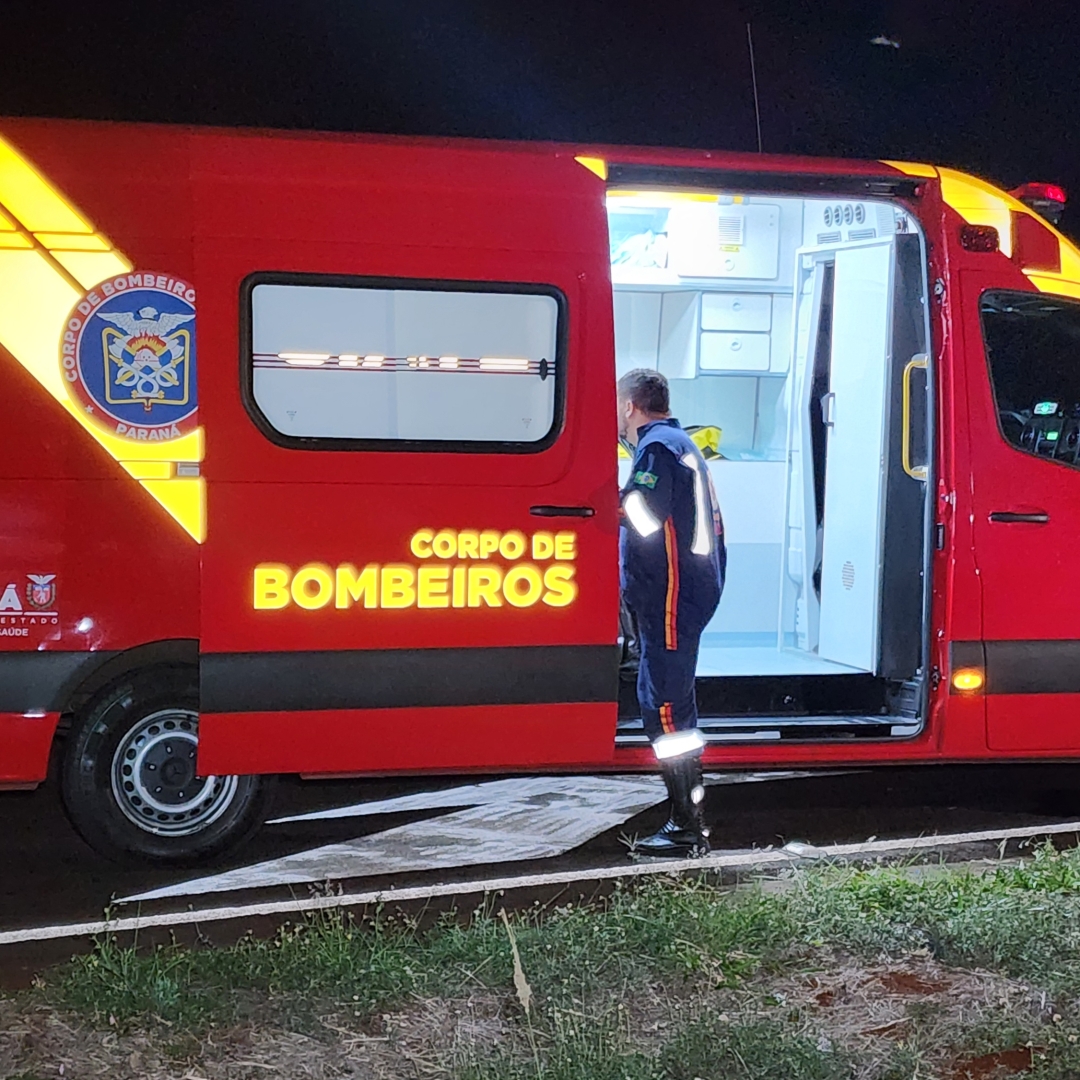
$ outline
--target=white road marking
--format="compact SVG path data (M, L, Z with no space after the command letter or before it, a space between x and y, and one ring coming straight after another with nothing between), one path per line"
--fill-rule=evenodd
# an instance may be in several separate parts
M370 816L386 813L454 807L476 806L493 803L517 801L534 793L551 790L553 779L572 780L576 789L580 779L607 780L646 780L654 774L624 776L614 774L609 776L579 777L536 777L514 778L458 786L442 790L368 801L341 807L272 819L266 823L270 825L308 821ZM788 779L841 775L854 770L804 770L794 771L711 773L704 776L707 786L714 786Z
M380 890L156 914L0 932L0 946L178 926L444 897L469 895L588 882L725 869L759 870L792 865L802 861L903 854L923 850L1072 833L1080 835L1080 820L1054 824L817 847L803 844L791 844L792 850L717 852L698 860L657 860L609 867L480 879L471 881Z
M121 903L345 878L402 873L548 858L562 854L666 799L665 789L657 776L643 776L529 777L518 780L502 780L426 795L408 796L350 808L355 813L342 816L465 804L465 808L432 820L417 821L352 840L333 844L123 898Z
M463 807L436 819L413 822L352 840L327 845L264 862L155 889L121 899L119 903L341 879L533 860L559 856L665 800L666 791L656 774L588 776L536 776L505 779L373 801L274 820L271 824L367 816L395 812ZM708 777L714 783L738 783L793 778L807 773L734 773Z

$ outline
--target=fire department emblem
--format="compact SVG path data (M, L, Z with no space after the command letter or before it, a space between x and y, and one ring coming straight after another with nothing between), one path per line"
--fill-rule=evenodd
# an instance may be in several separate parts
M56 574L29 574L26 589L26 597L30 608L40 611L53 608L56 598Z
M160 441L178 438L196 425L195 290L184 281L167 275L144 272L125 275L102 283L90 290L70 315L61 344L61 367L73 398L88 418L107 427L112 434L140 441Z

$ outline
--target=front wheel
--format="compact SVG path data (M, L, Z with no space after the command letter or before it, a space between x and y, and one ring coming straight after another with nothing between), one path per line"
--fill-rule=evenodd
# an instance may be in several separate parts
M199 724L197 678L190 668L162 668L136 673L106 689L84 710L69 738L62 771L62 792L68 815L81 836L98 852L117 861L137 861L161 864L188 864L217 857L238 846L259 827L267 814L272 779L255 776L198 776L195 769Z

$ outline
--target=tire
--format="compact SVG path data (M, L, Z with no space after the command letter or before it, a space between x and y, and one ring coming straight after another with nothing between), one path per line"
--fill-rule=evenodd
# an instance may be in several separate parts
M161 667L134 673L104 690L77 717L66 746L61 779L62 797L70 820L83 839L101 855L118 862L163 865L188 865L217 858L236 848L258 829L267 815L274 778L255 776L195 777L194 764L198 738L198 693L196 672L186 667Z

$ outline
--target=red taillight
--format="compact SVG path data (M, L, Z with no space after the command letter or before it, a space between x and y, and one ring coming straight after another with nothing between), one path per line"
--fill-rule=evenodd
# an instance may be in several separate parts
M1014 197L1021 201L1031 200L1043 200L1063 204L1067 202L1066 192L1060 185L1040 182L1030 182L1022 185L1010 192Z
M960 234L961 245L965 250L984 253L995 252L1000 249L1000 240L998 231L994 226L965 224L961 227Z
M1021 185L1010 192L1011 195L1054 224L1058 223L1067 200L1066 192L1060 185L1042 182L1030 182Z

